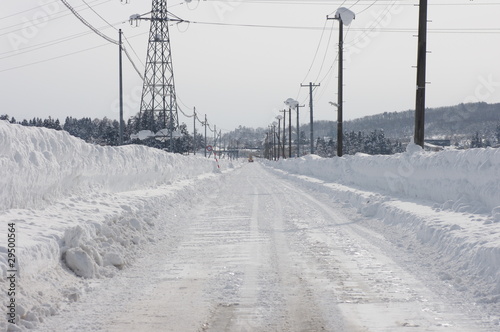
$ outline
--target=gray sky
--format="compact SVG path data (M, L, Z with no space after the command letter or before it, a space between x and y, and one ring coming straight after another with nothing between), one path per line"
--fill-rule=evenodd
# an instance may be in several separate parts
M315 91L315 119L336 120L335 109L327 102L337 100L337 65L338 21L326 20L341 4L359 14L346 32L345 59L344 117L349 120L372 114L413 109L415 104L416 60L418 13L417 0L285 0L193 1L189 4L171 0L169 11L186 20L219 24L187 23L170 26L174 71L179 105L189 114L194 105L201 114L207 114L209 123L230 131L240 125L254 127L267 126L284 106L283 101L291 96L307 106L301 109L301 123L309 123L308 90L299 86L310 82L322 84ZM0 54L1 114L8 114L18 119L51 116L63 120L67 116L118 119L118 48L93 33L68 11L59 0L3 0L0 4ZM429 5L428 68L427 107L436 107L474 101L500 102L500 1L431 0ZM128 5L116 0L85 0L95 11L90 10L83 0L67 0L83 17L109 37L117 40L118 32L106 24L102 18L123 31L132 46L127 45L141 71L146 57L149 22L142 22L139 27L132 27L128 21L129 15L151 11L151 1L130 0ZM124 60L125 117L138 113L142 85L141 80L129 62ZM192 121L179 114L179 120L190 125ZM263 27L246 27L238 25L258 25Z

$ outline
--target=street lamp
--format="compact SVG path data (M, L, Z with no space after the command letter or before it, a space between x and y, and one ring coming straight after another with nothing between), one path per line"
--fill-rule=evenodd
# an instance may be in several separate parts
M284 102L289 108L289 157L293 156L292 155L291 134L292 134L291 129L291 109L297 109L299 104L299 102L291 98L289 98Z
M343 136L343 72L343 25L349 26L355 18L355 13L344 7L341 7L336 11L335 16L331 18L327 16L327 19L334 19L339 21L339 41L338 70L338 97L337 108L338 112L337 127L337 154L340 158L342 156Z

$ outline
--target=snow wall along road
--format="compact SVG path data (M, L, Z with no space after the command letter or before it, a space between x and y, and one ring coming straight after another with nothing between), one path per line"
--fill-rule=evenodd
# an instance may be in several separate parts
M277 167L291 173L300 174L310 176L323 180L401 197L412 198L423 200L436 204L445 209L450 209L459 212L486 213L496 215L496 220L500 222L500 149L472 149L460 151L456 150L443 151L438 153L424 152L418 146L411 144L405 153L390 156L380 155L373 156L358 153L354 156L345 156L341 158L323 158L316 156L307 156L302 158L285 160L278 163Z
M90 287L87 280L93 278L112 277L118 271L127 266L144 251L147 245L166 237L175 237L176 223L176 214L182 212L184 202L196 202L208 193L220 171L215 161L201 156L186 156L170 154L160 150L136 145L117 147L106 147L89 144L62 131L16 125L0 120L0 238L0 283L7 284L7 270L11 269L7 260L7 225L14 222L16 230L16 265L18 282L16 294L18 327L33 328L47 316L53 315L61 309L61 304L77 300L82 293ZM231 161L223 160L220 167L225 171L233 167ZM0 327L2 331L6 320L1 320ZM3 297L2 304L6 306L7 297Z
M213 160L176 155L138 145L131 145L119 147L107 147L89 144L62 131L16 125L12 125L5 121L0 121L0 168L2 173L0 177L0 211L13 208L38 208L43 207L60 198L75 194L83 194L91 192L116 192L132 190L160 185L210 172L216 167Z

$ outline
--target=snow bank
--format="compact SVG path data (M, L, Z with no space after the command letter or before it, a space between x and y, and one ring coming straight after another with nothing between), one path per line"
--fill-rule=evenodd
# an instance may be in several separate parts
M315 156L308 156L297 159L289 159L267 164L291 173L311 176L323 180L383 193L399 197L414 198L439 204L441 209L449 209L459 212L492 213L498 222L500 219L500 149L486 148L488 149L449 150L436 153L422 151L418 146L410 145L406 153L386 156L382 155L373 156L361 154L328 159Z
M9 124L5 121L0 121L0 211L12 208L39 208L45 206L58 199L69 195L93 192L117 192L142 188L164 184L213 171L216 162L200 157L189 157L171 154L143 146L134 145L119 147L106 147L88 144L82 140L71 136L67 132Z
M176 238L176 214L185 212L187 203L194 204L210 192L220 172L231 171L239 161L219 160L219 168L215 160L197 156L181 156L142 146L104 147L89 144L64 132L40 128L18 126L0 120L0 237L6 240L7 224L14 223L16 228L17 308L16 325L5 326L6 320L0 321L0 330L18 331L33 328L47 316L56 314L66 304L77 300L83 292L92 289L91 279L112 277L120 270L130 265L152 243L166 237ZM0 283L6 284L7 272L7 240L0 242ZM1 305L5 308L9 299L3 296Z

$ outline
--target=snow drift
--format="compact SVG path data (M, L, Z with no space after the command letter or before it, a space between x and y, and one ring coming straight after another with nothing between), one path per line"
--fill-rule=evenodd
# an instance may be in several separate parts
M459 212L492 213L500 222L500 149L489 148L485 149L449 150L437 153L423 152L418 146L411 144L406 153L391 155L377 155L373 156L362 154L350 155L339 158L322 158L314 155L296 159L281 160L275 164L269 164L291 173L311 176L322 180L346 185L396 196L428 201L433 204L439 204L442 209L450 209Z
M160 150L137 145L117 147L108 147L89 144L64 132L41 128L12 125L5 121L0 121L0 168L2 173L0 177L0 211L12 208L38 208L46 206L59 198L74 194L82 194L92 192L117 192L160 185L212 171L216 162L204 158L188 157L166 153Z
M175 239L176 214L181 213L185 202L195 202L208 192L213 185L212 180L219 176L220 170L214 160L201 157L176 155L143 146L106 147L89 144L62 131L16 125L0 120L0 205L1 237L6 240L7 224L14 223L16 230L16 249L18 288L16 293L17 309L16 325L9 324L8 330L16 331L20 328L33 328L47 316L57 313L64 304L77 300L82 293L91 288L89 281L94 278L111 277L131 264L147 245L166 237ZM7 241L0 242L0 283L5 284L7 275ZM221 168L227 170L234 167L231 161L219 160ZM0 326L2 331L6 322L2 319ZM4 297L1 304L5 306L8 299Z

